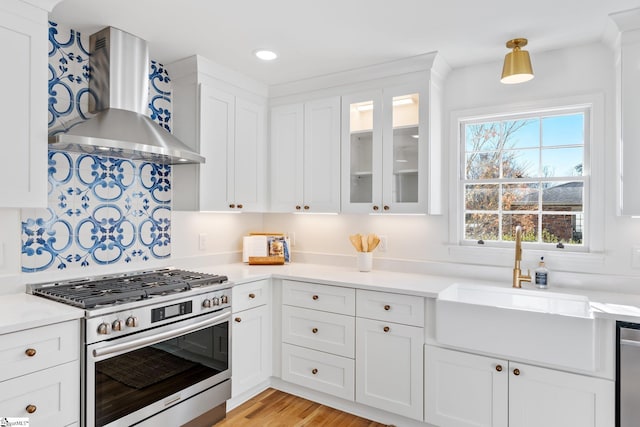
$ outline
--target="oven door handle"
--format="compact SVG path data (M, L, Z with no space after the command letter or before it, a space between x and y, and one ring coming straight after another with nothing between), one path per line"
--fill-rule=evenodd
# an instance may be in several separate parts
M92 353L94 357L98 357L127 351L131 351L184 335L225 321L230 319L231 315L230 311L200 322L146 337L137 339L127 342L106 347L94 349Z

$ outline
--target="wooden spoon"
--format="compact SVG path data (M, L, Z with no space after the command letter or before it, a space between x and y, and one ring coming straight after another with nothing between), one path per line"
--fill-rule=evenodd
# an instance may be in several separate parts
M372 245L374 240L374 234L370 233L367 237L367 245L370 252L373 251Z
M356 251L361 252L362 252L362 243L361 236L358 234L354 235L350 235L349 238Z
M376 235L374 234L372 239L371 239L371 243L369 243L369 250L372 252L376 249L380 242L380 238ZM371 237L371 235L369 236Z
M361 235L362 248L362 252L368 252L368 247L367 238L365 235Z

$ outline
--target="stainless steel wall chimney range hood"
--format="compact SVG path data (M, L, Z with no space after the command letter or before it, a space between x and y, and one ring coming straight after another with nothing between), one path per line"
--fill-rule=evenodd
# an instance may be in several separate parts
M95 115L87 120L80 121L63 129L51 129L48 140L50 148L71 151L125 158L149 160L156 163L171 164L204 163L205 159L148 117L146 113L148 104L149 74L149 55L146 41L113 27L108 27L90 36L90 56L91 77L89 81L89 89L94 95L89 97L89 112Z

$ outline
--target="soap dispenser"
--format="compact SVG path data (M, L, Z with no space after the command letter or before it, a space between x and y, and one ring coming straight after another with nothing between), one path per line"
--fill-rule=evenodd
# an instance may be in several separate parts
M535 285L539 288L544 289L548 287L549 275L549 269L545 266L544 257L541 257L539 263L538 267L535 271Z

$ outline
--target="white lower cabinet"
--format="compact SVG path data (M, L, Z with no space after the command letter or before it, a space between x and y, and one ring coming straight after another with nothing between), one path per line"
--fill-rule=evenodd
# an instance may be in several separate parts
M423 420L423 358L424 328L376 320L356 318L356 401L371 406L407 417L419 420Z
M0 335L0 417L9 417L28 418L32 427L64 426L76 424L80 417L80 323L74 320Z
M272 346L271 317L269 307L267 304L242 311L234 312L232 324L232 398L237 396L266 380L271 376L272 358ZM240 289L244 286L250 286L251 284L236 286ZM236 304L234 299L231 304ZM234 296L236 292L234 287Z
M614 423L615 386L614 381L571 373L431 346L427 345L425 349L425 421L439 427L564 427L570 426L591 427L612 427Z
M345 399L353 401L354 397L354 359L338 356L323 352L284 343L282 347L282 378L287 381Z

